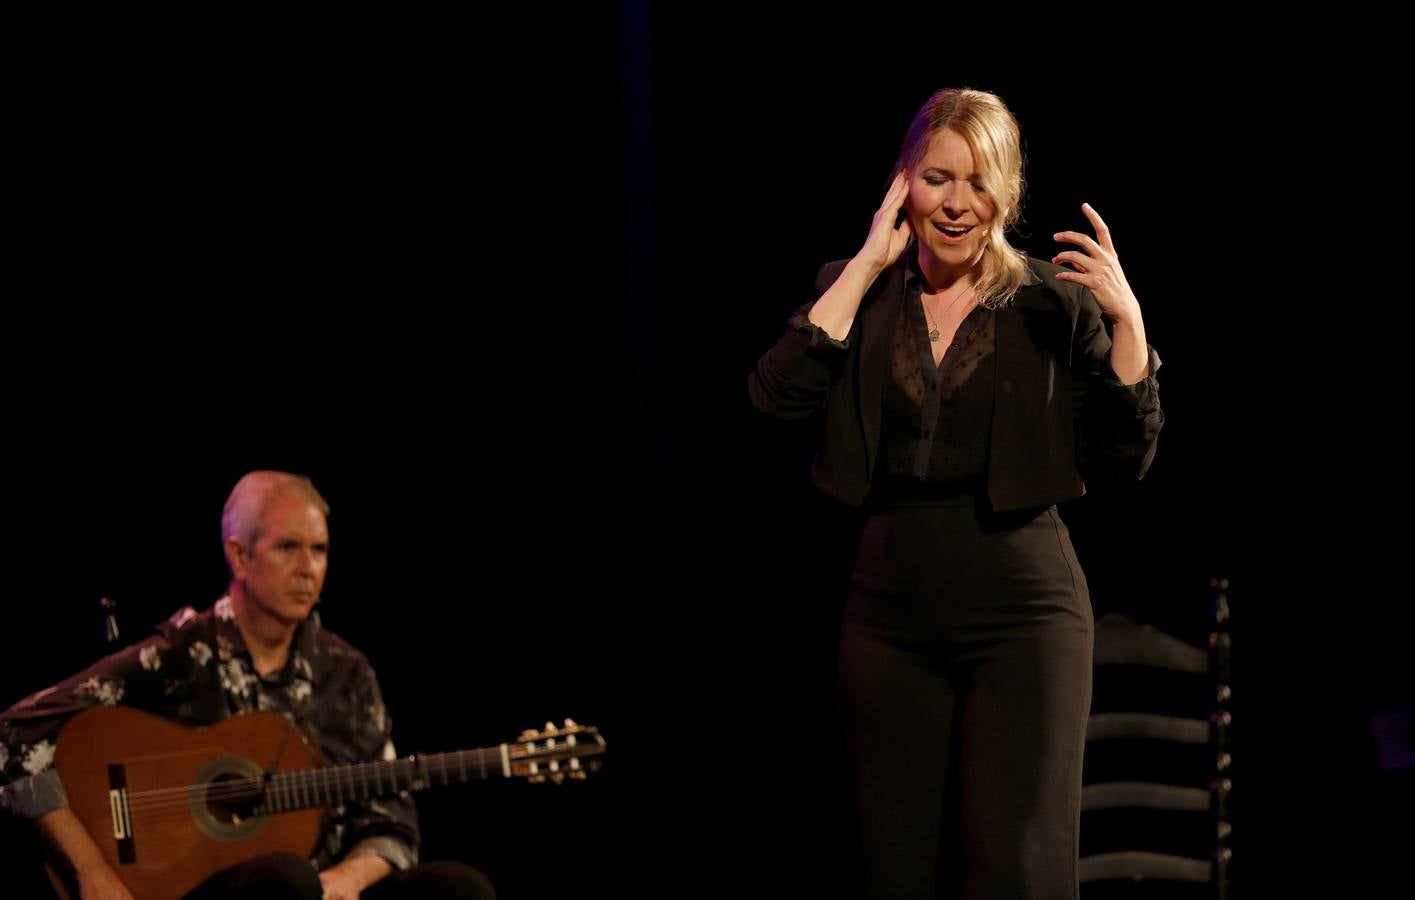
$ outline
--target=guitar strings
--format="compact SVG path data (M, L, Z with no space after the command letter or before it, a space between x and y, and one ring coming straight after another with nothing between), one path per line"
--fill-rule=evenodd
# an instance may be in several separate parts
M262 776L229 779L225 781L139 791L128 794L129 813L135 815L187 808L193 800L221 801L247 798L259 801L260 806L292 801L303 806L308 798L323 790L327 800L342 800L345 793L352 799L367 799L409 789L398 785L398 769L411 766L407 760L352 764L332 769L289 770L277 773L270 783ZM487 774L500 774L500 750L484 749L423 756L427 768L421 774L429 785L440 782L444 785L482 780L479 767L470 770L465 764L468 757L490 758L498 764ZM576 749L575 757L597 755L596 745L588 744ZM393 791L384 791L384 781L391 783ZM315 802L305 808L323 805Z
M399 769L411 765L405 760L355 764L335 770L317 769L289 770L276 773L270 783L262 776L234 778L224 781L131 792L128 796L130 810L149 809L159 806L185 806L192 797L202 796L212 799L231 799L244 796L257 797L276 796L293 798L299 795L308 795L322 788L328 791L345 788L362 790L370 796L382 794L386 781L398 789ZM449 761L461 754L452 753L426 757L429 781L438 776L447 783L457 780L464 767L471 776L475 770ZM495 751L464 751L464 755L479 754L497 760L499 772L500 753Z

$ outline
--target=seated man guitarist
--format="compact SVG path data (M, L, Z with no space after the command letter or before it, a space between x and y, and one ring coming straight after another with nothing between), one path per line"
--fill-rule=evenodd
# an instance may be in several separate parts
M245 475L233 489L222 515L222 536L230 573L229 593L202 614L185 607L159 628L159 634L106 658L63 683L28 698L0 715L0 761L5 803L17 816L32 819L62 862L67 862L83 898L131 896L67 803L64 787L52 765L58 732L73 714L89 706L122 704L144 709L190 727L210 725L239 712L258 709L280 713L316 737L326 766L394 758L390 726L373 669L362 654L310 617L320 597L328 562L327 503L307 478L280 472L258 471ZM294 853L267 854L212 875L187 897L298 897L302 898L493 897L489 881L477 870L458 864L417 865L419 830L413 800L405 792L382 800L353 800L329 809L313 860Z

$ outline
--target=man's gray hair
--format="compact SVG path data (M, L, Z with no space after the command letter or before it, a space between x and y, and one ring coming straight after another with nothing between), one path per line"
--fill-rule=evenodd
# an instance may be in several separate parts
M225 504L221 521L223 546L234 536L244 548L250 549L260 536L265 511L275 500L289 497L304 500L317 507L324 515L329 516L329 505L307 476L278 471L261 470L247 473L237 482Z

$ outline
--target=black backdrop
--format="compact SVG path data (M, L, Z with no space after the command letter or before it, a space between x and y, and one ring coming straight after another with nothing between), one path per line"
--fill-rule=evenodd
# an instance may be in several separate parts
M10 582L0 680L6 704L65 675L99 652L97 598L116 597L130 639L183 603L208 604L224 587L216 523L228 487L251 467L306 471L332 501L333 560L322 616L376 663L404 752L497 742L527 726L568 715L606 729L612 760L595 781L560 789L504 784L422 797L428 854L482 864L509 896L631 893L840 895L852 881L848 817L832 722L833 647L854 520L810 491L805 439L750 415L743 380L825 260L849 256L863 239L909 116L937 86L964 84L1000 92L1022 121L1030 182L1018 245L1049 258L1052 231L1083 227L1082 200L1106 216L1166 367L1160 375L1169 422L1150 478L1066 509L1100 612L1116 608L1177 629L1193 628L1210 576L1231 578L1236 646L1236 851L1240 883L1375 883L1409 831L1388 823L1411 799L1409 771L1380 770L1369 716L1412 707L1396 530L1384 524L1400 504L1397 316L1352 274L1377 268L1381 221L1366 207L1386 157L1340 141L1383 112L1378 72L1351 88L1326 83L1252 31L1124 23L1145 39L1098 41L1076 22L1013 44L983 28L910 14L885 24L836 19L778 21L622 4L616 9L444 23L344 23L231 45L204 32L170 44L56 41L20 105L14 254L22 271L7 330Z

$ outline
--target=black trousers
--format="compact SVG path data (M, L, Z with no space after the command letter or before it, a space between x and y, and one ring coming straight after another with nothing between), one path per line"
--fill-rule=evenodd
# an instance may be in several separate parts
M260 856L215 874L187 896L185 900L232 900L239 898L282 900L320 900L323 892L318 876L308 859L292 853L276 853ZM361 900L407 900L417 898L435 898L439 900L494 900L494 891L487 877L477 869L458 863L431 863L392 873L361 893Z
M983 514L968 500L879 508L868 518L859 547L841 639L841 689L860 823L866 892L871 900L949 897L985 900L1074 900L1078 892L1076 872L1082 756L1090 700L1093 621L1087 587L1064 524L1054 509L1015 514Z

